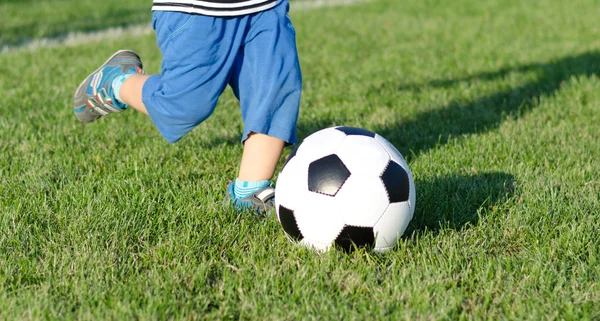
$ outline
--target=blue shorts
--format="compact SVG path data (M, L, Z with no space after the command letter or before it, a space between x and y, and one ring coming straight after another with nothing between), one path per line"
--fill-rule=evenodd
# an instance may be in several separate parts
M161 74L150 76L143 88L142 98L149 115L160 132L169 142L174 143L206 119L213 113L220 95L229 83L239 101L244 128L242 143L251 132L264 134L281 139L290 144L296 143L296 129L302 85L302 79L296 45L295 32L288 15L289 3L285 1L270 10L248 15L233 17L213 17L175 12L157 11L153 12L153 25L162 57Z

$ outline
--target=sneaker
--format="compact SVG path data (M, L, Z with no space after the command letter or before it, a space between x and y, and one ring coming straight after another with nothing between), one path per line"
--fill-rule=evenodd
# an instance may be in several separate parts
M234 193L234 182L228 182L225 198L225 202L234 205L238 211L250 210L260 214L267 214L275 209L275 190L273 186L268 186L255 193L252 194L244 198L237 198Z
M88 76L79 86L74 97L74 111L77 118L83 122L91 122L102 116L110 113L121 112L127 108L125 104L118 102L115 98L112 87L112 82L117 76L125 74L134 73L143 74L143 68L140 57L134 51L125 50L121 50L112 55L108 60L95 71Z

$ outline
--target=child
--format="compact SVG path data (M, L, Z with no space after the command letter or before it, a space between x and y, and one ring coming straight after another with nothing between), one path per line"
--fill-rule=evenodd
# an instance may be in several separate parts
M152 23L163 58L160 75L144 75L140 58L135 52L127 50L118 51L82 82L75 93L74 106L75 115L83 122L91 122L105 115L122 111L130 107L150 116L156 127L168 142L175 143L211 115L222 92L229 84L239 101L244 128L242 139L244 149L237 179L228 185L225 198L239 210L249 209L264 213L274 207L274 191L271 181L284 145L296 143L296 129L302 85L302 81L293 26L288 15L289 3L285 0L215 0L209 1L187 0L154 0Z

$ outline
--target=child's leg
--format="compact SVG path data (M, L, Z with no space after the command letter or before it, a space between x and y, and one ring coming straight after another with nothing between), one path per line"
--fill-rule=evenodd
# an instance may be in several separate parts
M119 51L81 83L75 94L75 113L78 119L85 122L93 121L104 115L125 110L129 106L143 113L148 114L159 131L168 142L175 143L212 114L219 98L228 83L230 71L235 62L238 50L243 44L245 26L248 22L249 17L228 18L228 19L175 12L155 11L153 15L153 25L156 31L157 42L162 54L161 75L142 75L142 64L138 55L129 50Z
M148 115L146 108L142 100L142 90L144 85L146 81L150 76L149 75L135 74L127 78L122 84L120 88L120 95L121 101L140 112Z
M285 142L277 138L262 134L251 133L244 144L244 150L240 166L238 178L243 181L254 181L269 180L273 177L278 161L280 158Z
M95 71L87 76L80 84L75 92L74 101L74 112L77 118L83 122L91 122L107 114L120 112L126 109L128 106L118 99L118 89L122 84L124 79L143 73L141 59L135 52L127 50L120 50L114 54L103 64Z
M242 116L245 126L243 139L244 150L238 178L235 183L235 188L230 191L232 198L240 200L255 200L267 190L274 173L284 145L296 143L296 123L298 115L302 83L295 40L295 33L287 14L288 2L284 1L273 9L252 16L251 28L245 38L245 45L238 54L237 62L233 69L230 84L241 105ZM244 206L250 203L236 202L238 206ZM250 205L255 207L256 203Z
M240 166L238 178L227 187L227 193L226 198L230 200L240 210L248 208L258 212L269 212L274 206L274 189L271 185L270 180L273 176L283 149L285 141L264 134L250 133L244 143L244 150Z

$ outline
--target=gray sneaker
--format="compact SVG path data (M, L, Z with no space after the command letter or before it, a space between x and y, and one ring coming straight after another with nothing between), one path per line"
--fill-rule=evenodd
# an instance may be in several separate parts
M83 80L76 92L74 98L74 111L77 118L83 122L91 122L104 115L111 113L120 112L126 109L128 106L117 101L113 92L112 85L112 81L118 76L125 74L136 73L143 74L143 66L140 58L135 52L128 50L121 50L112 55L109 59L96 70Z
M234 193L234 184L230 181L227 186L226 194L224 200L226 204L231 204L240 212L246 210L250 210L260 214L268 214L275 209L275 190L273 186L268 186L255 193L252 194L244 198L237 198Z

